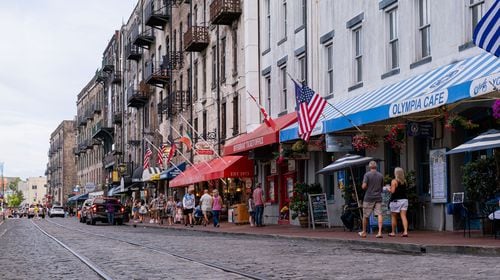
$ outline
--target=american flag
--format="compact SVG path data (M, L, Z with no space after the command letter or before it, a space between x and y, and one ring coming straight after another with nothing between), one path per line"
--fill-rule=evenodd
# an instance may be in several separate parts
M500 21L499 23L500 13L500 0L495 0L492 6L481 19L478 23L473 33L473 40L476 45L481 48L493 54L498 58L500 54L500 34L499 29Z
M167 149L166 145L162 144L161 144L157 154L157 164L159 167L163 167L163 158Z
M144 155L144 159L143 168L146 169L150 167L150 158L152 154L152 152L150 148L148 147Z
M294 81L295 87L296 99L297 105L296 109L298 117L299 125L299 135L303 140L308 141L315 126L327 103L327 101L318 94L317 94L311 89L305 85L300 85Z
M269 127L271 127L275 126L274 122L271 117L270 117L265 109L257 100L251 93L247 91L247 92L257 105L259 108L262 114L264 119L264 123Z

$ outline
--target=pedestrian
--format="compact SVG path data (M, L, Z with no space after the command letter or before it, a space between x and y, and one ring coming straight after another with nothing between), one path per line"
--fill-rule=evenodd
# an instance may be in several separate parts
M247 203L248 203L247 208L248 208L249 218L249 223L252 228L255 224L255 204L251 195L249 195Z
M402 237L408 237L408 228L407 211L408 207L407 186L407 182L405 178L404 170L400 167L395 167L394 174L395 178L392 180L390 188L391 196L389 206L391 213L391 224L392 230L389 236L394 238L397 224L397 217L399 213L402 221L403 227L403 232Z
M113 225L114 225L115 207L115 205L111 202L113 201L109 199L107 200L106 201L106 209L108 224Z
M383 175L377 171L377 163L374 161L369 161L369 171L365 173L363 178L362 189L365 190L365 193L363 201L363 210L362 231L358 233L361 238L366 238L366 230L369 218L372 212L378 217L378 232L375 238L382 238L382 229L383 219L381 207L382 201L382 193L384 180L383 179Z
M210 194L209 193L208 189L206 189L205 188L204 193L201 197L199 202L201 206L201 208L203 215L203 225L205 226L209 224L209 220L208 216L209 214L212 210L212 206L213 200Z
M175 211L175 216L174 223L178 223L181 224L183 219L183 213L182 202L177 199Z
M165 201L164 196L165 195L161 194L160 195L156 202L157 213L157 217L156 217L158 225L159 224L163 224L163 220L165 216Z
M145 201L141 201L141 204L138 211L139 215L140 224L144 222L144 218L147 213L148 213L148 209L146 205L146 203Z
M195 203L194 188L189 188L188 193L184 195L182 203L183 208L184 220L185 226L187 226L189 221L189 223L192 228L193 226L193 213L195 205Z
M166 213L168 225L170 226L172 225L174 221L173 220L175 214L175 210L176 206L172 196L168 197L168 200L166 204Z
M137 221L139 217L138 216L139 214L138 213L140 206L139 201L134 199L133 203L132 214L132 219L135 221Z
M157 207L157 202L158 198L156 197L150 201L149 208L151 210L150 213L150 223L154 223L158 222L156 220L158 210Z
M34 215L35 219L39 219L39 208L37 204L35 204L34 211Z
M262 227L263 225L263 214L264 210L263 193L262 187L260 183L259 182L253 192L253 201L255 205L255 223L256 227Z
M219 196L219 194L218 190L214 190L213 193L212 211L213 217L213 221L214 227L220 227L220 223L219 219L220 217L220 213L222 209L223 201L221 196Z

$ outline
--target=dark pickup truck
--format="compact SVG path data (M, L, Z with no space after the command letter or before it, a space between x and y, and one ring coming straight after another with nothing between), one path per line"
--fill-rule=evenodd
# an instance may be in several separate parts
M100 198L94 198L86 214L85 220L87 224L95 225L97 221L105 223L109 223L108 222L106 207L107 204L110 203L114 206L114 216L115 224L122 225L125 220L125 208L116 198L106 197L102 197Z

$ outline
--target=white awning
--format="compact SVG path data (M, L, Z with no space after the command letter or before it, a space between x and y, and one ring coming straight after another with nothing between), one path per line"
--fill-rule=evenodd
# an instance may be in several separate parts
M150 167L146 169L144 169L142 177L142 181L144 182L153 181L157 181L160 179L160 175L162 171L159 167Z

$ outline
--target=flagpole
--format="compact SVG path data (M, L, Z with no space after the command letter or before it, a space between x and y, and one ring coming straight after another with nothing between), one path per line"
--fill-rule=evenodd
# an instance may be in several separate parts
M195 166L194 165L189 159L185 157L183 153L179 151L179 153L193 168L197 171L199 171L199 169ZM168 142L171 146L172 144L172 142L167 139L166 138L167 144Z
M157 147L149 140L145 138L143 139L150 144L151 145L152 145L155 150L160 153L163 154L161 150ZM171 160L169 160L170 164L171 162L173 166L183 174L183 171L178 168L178 166L174 164ZM162 157L163 159L163 156Z
M173 126L171 127L179 136L183 137L182 136L179 132L180 131L177 131ZM206 161L203 162L210 168L213 167Z
M197 134L199 138L203 140L204 143L208 145L213 152L214 152L217 157L221 159L224 163L224 164L228 164L227 163L217 152L212 146L212 145L205 140L200 134L197 130L195 130L193 126L188 122L187 121L183 116L179 114L180 118ZM183 135L178 134L181 136ZM171 126L172 128L174 127L172 126ZM178 133L177 130L176 132ZM220 143L219 144L220 146Z
M361 129L349 118L341 111L334 106L334 105L327 101L326 103L335 110L339 113L345 118L346 118L351 125L357 130L361 133L363 133ZM287 74L293 82L297 83L297 81L287 72L286 72ZM325 120L326 118L322 112L322 115Z

